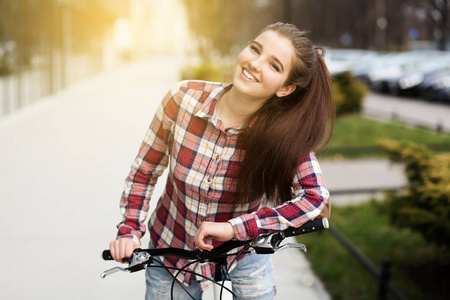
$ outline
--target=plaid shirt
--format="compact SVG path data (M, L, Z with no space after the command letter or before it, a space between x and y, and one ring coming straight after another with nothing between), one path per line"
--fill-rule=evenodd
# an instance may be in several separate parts
M203 221L222 222L229 222L233 227L236 239L241 240L255 238L264 233L283 230L290 226L297 227L309 220L317 217L327 204L329 195L324 183L320 167L313 153L302 159L292 183L293 198L282 205L272 208L260 207L261 199L233 208L232 202L236 195L236 179L244 153L239 133L246 129L234 128L225 128L215 114L215 107L218 100L232 85L198 81L183 81L170 90L163 100L151 124L125 183L125 187L120 204L124 219L118 226L118 237L133 238L138 244L145 231L145 222L149 207L149 201L158 178L169 165L169 171L164 193L160 198L148 224L152 242L155 247L174 247L195 250L194 237ZM211 264L198 264L189 268L211 278L215 267ZM176 258L164 258L167 266L183 267L185 262ZM186 273L179 278L189 285L194 275ZM198 280L202 290L208 286L208 282L199 277ZM213 246L218 246L221 242L213 241Z

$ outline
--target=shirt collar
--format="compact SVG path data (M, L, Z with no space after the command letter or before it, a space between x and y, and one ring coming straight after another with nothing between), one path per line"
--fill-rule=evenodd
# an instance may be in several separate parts
M232 83L224 83L212 90L212 91L204 102L199 109L195 115L202 118L212 118L214 114L217 102L223 94L227 91L232 87Z
M195 116L203 118L210 118L216 127L217 121L212 119L218 117L215 113L216 105L221 96L226 92L232 87L232 83L223 83L215 88L209 95L205 101L198 110ZM237 134L245 130L249 130L255 122L257 118L253 118L253 120L244 128L236 128L222 129L228 134Z

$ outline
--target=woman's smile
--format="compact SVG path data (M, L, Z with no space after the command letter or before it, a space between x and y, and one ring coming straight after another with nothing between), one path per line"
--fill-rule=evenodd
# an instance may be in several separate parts
M254 82L258 82L257 78L248 70L244 68L243 67L242 73L244 77L245 78L249 80Z

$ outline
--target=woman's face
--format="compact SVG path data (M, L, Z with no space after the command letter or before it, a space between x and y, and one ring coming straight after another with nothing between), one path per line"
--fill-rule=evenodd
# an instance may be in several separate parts
M289 75L294 60L295 54L294 48L289 40L281 36L276 31L268 30L261 34L244 49L238 57L234 68L233 83L233 87L248 96L262 100L266 100L270 98L275 94L279 97L285 96L295 90L295 86L284 86Z

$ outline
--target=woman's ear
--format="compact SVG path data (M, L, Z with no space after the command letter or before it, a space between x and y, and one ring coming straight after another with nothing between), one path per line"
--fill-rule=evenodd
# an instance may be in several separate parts
M288 85L283 87L279 90L276 92L276 96L280 98L283 97L287 96L296 90L296 85Z

